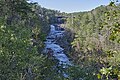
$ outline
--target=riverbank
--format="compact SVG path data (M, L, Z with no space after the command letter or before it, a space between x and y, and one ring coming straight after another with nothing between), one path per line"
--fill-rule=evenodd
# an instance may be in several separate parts
M63 24L62 27L61 26L61 24L58 25L54 25L54 26L59 27L64 28L64 29L63 37L57 37L56 42L56 44L60 45L64 50L64 52L70 59L71 62L72 60L72 58L70 58L71 56L70 57L71 53L70 53L72 50L71 42L73 41L74 35L70 30L65 28L66 27L63 27Z

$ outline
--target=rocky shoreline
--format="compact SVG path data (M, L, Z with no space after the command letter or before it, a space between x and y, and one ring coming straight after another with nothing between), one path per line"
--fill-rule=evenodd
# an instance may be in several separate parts
M70 53L72 49L71 46L71 42L73 41L73 37L74 37L73 33L71 33L71 31L67 29L66 30L65 28L63 37L58 37L56 40L56 44L60 45L64 50L65 54L71 59L69 60L73 60L70 58ZM60 27L61 26L55 25L56 27Z

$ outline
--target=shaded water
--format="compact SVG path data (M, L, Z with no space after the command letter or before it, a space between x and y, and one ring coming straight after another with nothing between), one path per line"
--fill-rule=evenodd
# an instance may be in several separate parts
M71 62L70 62L68 57L67 56L64 52L64 50L61 46L60 48L60 45L57 44L57 39L64 37L64 29L53 25L49 26L51 27L50 32L46 39L45 46L46 44L45 51L48 55L52 55L52 57L54 57L57 61L58 59L59 64L55 64L58 66L63 66L61 67L65 69L69 66L71 66ZM62 71L63 76L67 78L68 76L68 74L64 72L63 73ZM61 71L59 71L60 72L61 74Z
M60 48L60 44L59 46L56 42L58 38L62 38L64 34L64 30L62 28L58 27L57 28L53 25L49 26L51 27L49 35L47 37L45 44L46 45L45 50L47 52L49 52L49 50L52 50L50 54L51 55L54 57L55 57L55 60L56 58L59 62L59 64L71 65L69 64L71 64L69 60L69 59L64 52L64 50L61 46ZM65 67L65 66L64 65L64 67Z

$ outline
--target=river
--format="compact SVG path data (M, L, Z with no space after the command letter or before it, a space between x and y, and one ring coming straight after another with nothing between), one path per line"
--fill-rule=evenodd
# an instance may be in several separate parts
M61 46L60 48L60 44L59 46L56 41L57 41L57 39L64 37L64 32L65 32L63 28L52 25L50 25L50 32L47 37L45 43L45 47L46 45L45 50L48 55L50 55L59 61L59 65L60 65L64 66L62 67L65 68L69 65L71 65L71 62L70 62L68 57L67 56L64 52L64 50ZM65 74L63 74L66 78L68 75L64 73Z

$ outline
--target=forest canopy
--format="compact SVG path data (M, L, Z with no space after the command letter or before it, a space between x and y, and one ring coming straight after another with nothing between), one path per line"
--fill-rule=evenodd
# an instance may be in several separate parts
M114 1L110 1L110 4L106 6L102 5L90 11L83 12L67 13L63 12L62 14L60 11L48 9L42 7L37 3L32 2L28 2L28 0L0 0L0 80L119 80L120 78L120 4L116 4L116 2ZM56 40L56 42L57 40L59 45L63 47L66 55L69 56L74 65L75 66L68 66L68 68L63 68L63 64L62 66L58 66L58 62L59 61L54 58L49 58L48 54L44 52L45 45L44 43L50 31L50 25L55 25L62 27L63 31L65 28L64 36L61 38ZM63 72L67 73L68 77L63 77ZM63 17L61 21L59 23L58 18L59 17Z

